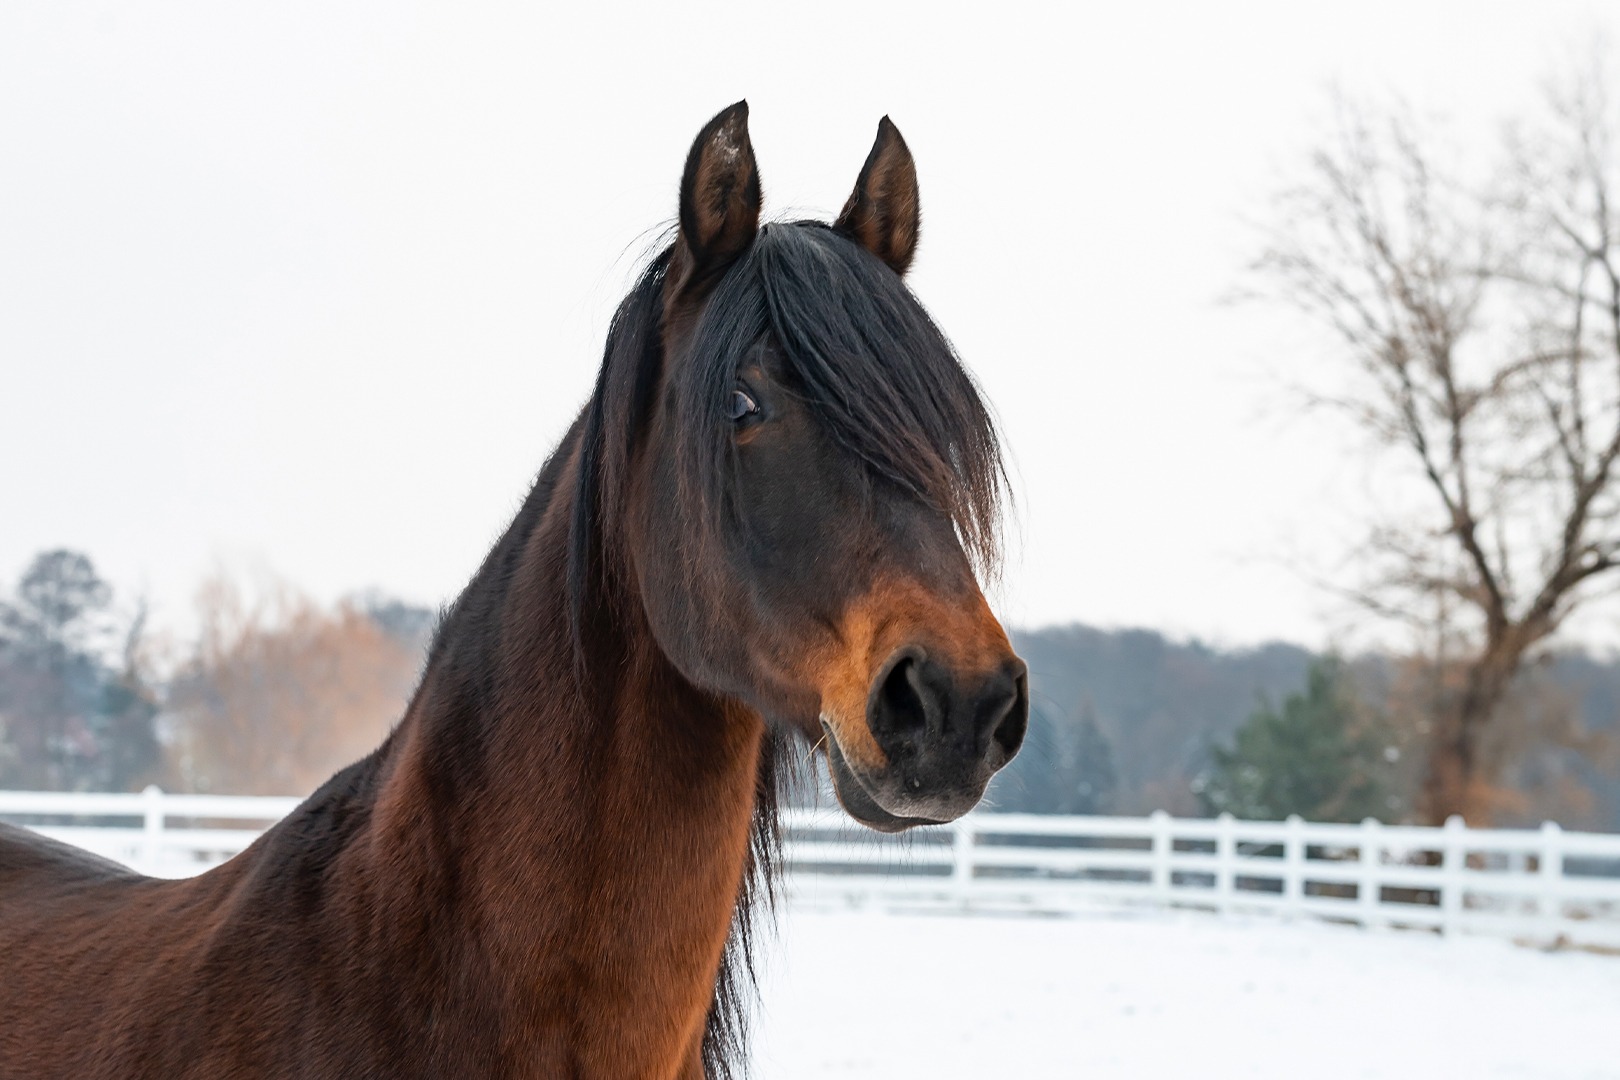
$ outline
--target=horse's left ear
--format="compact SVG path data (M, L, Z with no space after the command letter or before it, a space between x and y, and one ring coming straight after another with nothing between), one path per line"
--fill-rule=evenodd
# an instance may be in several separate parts
M835 229L850 236L903 276L915 255L920 229L920 204L914 160L897 127L885 115L880 122L875 142L857 180L855 188L834 225Z
M742 100L717 114L699 133L689 152L680 187L679 223L682 263L678 289L709 281L722 272L750 246L757 234L761 207L761 189L759 175L747 127L748 105Z

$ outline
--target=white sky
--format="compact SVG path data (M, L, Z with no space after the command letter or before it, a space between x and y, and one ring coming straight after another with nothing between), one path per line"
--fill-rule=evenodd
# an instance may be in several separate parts
M1617 18L1598 5L1530 3L815 5L307 3L91 4L10 0L0 8L0 581L12 580L36 550L63 545L87 550L124 593L147 592L161 617L183 621L196 582L216 565L266 566L327 599L367 585L432 604L454 596L521 500L530 479L589 391L609 315L653 237L673 218L680 167L693 134L718 108L746 96L770 214L838 209L885 112L899 124L918 160L927 223L912 282L984 385L1014 454L1020 521L999 605L1010 621L1148 625L1236 644L1278 636L1320 645L1336 627L1334 604L1291 566L1302 553L1331 562L1369 478L1322 419L1289 422L1268 371L1318 360L1266 310L1222 305L1252 243L1239 218L1257 214L1324 114L1327 85L1404 93L1421 108L1481 125L1530 98L1538 78Z

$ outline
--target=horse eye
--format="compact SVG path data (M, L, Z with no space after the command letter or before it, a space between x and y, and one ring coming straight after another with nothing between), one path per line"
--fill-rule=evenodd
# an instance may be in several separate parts
M748 394L741 390L735 390L732 396L729 408L729 418L734 422L739 422L748 416L759 413L759 406Z

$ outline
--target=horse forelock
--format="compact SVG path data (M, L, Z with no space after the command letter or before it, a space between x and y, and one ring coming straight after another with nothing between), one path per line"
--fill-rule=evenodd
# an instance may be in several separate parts
M753 245L713 288L679 363L687 369L671 388L679 419L676 452L683 494L694 509L693 531L703 543L720 543L727 521L726 493L737 453L727 406L739 371L765 342L780 352L812 417L860 465L871 483L892 485L948 514L981 573L997 567L1000 511L1007 483L994 419L950 343L897 274L865 249L818 221L764 225Z

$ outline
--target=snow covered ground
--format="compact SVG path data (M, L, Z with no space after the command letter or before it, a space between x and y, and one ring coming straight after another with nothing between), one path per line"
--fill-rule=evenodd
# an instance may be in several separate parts
M790 911L782 914L778 942L767 951L762 1014L756 1030L756 1069L762 1080L808 1080L823 1077L916 1080L1223 1077L1246 1078L1620 1078L1620 957L1527 949L1498 939L1462 938L1194 914L1098 912L1063 918Z

